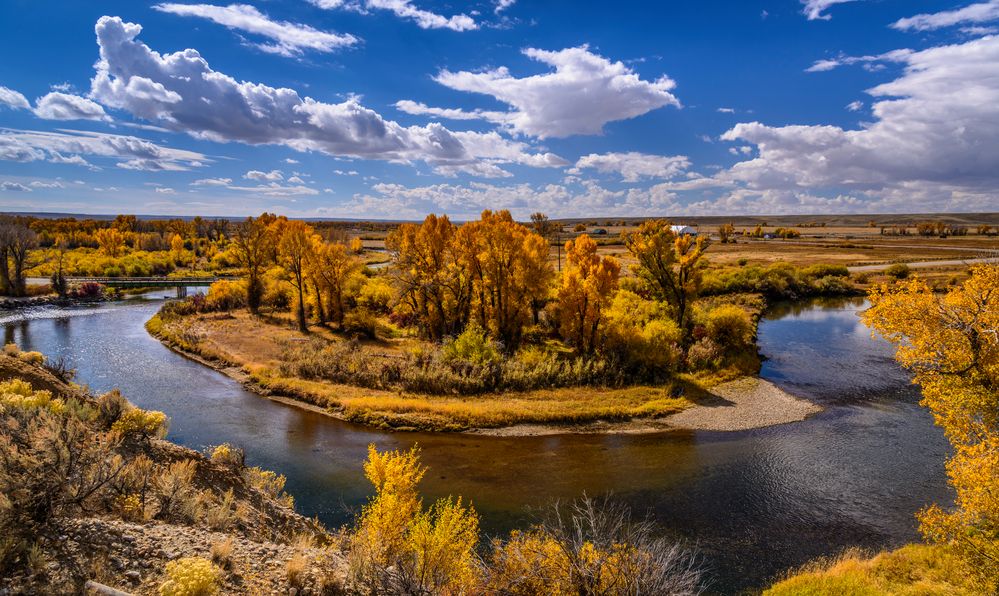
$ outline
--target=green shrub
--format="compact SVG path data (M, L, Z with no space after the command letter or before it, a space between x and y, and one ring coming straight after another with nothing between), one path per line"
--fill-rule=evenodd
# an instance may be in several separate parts
M442 395L472 395L500 391L524 391L533 389L593 385L618 386L639 381L622 368L601 357L572 357L571 353L543 352L530 352L523 358L516 357L478 363L446 355L442 347L416 350L399 359L374 359L355 342L324 343L317 341L291 346L283 354L280 372L286 375L373 388Z
M896 263L885 269L885 273L887 276L898 280L908 278L911 272L910 268L905 263Z
M497 345L478 324L472 323L456 338L446 341L443 346L443 353L447 359L454 361L462 361L476 365L485 365L498 362L502 357Z
M823 264L816 264L805 268L801 271L806 277L813 278L821 278L829 276L838 277L849 277L849 271L847 267L843 265Z
M702 295L717 295L735 293L760 293L772 298L786 298L790 299L825 294L849 294L855 291L848 278L844 276L844 268L836 265L812 266L804 269L800 269L788 263L778 262L765 266L750 266L738 268L728 268L708 271L704 274L701 291Z

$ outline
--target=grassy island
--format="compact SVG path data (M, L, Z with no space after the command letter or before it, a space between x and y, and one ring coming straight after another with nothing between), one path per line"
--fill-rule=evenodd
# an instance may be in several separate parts
M328 240L306 223L266 215L249 219L236 228L231 252L245 274L242 280L217 282L206 295L168 304L146 326L153 335L252 384L259 392L307 403L346 420L395 430L488 431L518 427L529 433L555 429L585 431L662 429L674 426L727 429L746 428L803 418L810 410L791 406L788 413L750 423L699 419L676 425L669 418L681 411L711 402L715 386L757 373L760 364L755 345L756 324L768 298L856 292L844 266L778 264L737 269L709 264L707 236L677 235L666 220L649 220L624 235L625 255L606 254L583 232L551 252L558 225L537 213L530 226L515 222L507 212L484 212L480 220L458 225L433 214L420 224L401 224L384 236L388 266L370 269L362 264L363 243ZM797 404L773 386L754 393L763 408Z

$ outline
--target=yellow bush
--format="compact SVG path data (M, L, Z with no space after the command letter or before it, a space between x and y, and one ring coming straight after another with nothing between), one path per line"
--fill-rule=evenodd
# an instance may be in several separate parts
M247 293L246 282L243 280L232 281L228 280L219 280L212 284L205 299L205 305L208 310L219 311L228 311L242 307L246 305Z
M351 537L350 560L357 580L373 588L384 585L388 581L398 581L410 586L418 593L449 594L475 593L479 580L479 571L475 558L475 548L478 542L478 517L473 508L463 506L461 500L441 499L428 511L424 511L416 487L427 469L419 463L418 449L380 453L371 444L365 468L366 476L376 488L376 493L362 510L358 525Z
M27 352L23 352L19 355L22 360L31 364L40 365L44 364L45 360L44 356L41 352L35 351L29 351Z
M358 293L357 300L358 306L369 309L374 312L388 312L394 299L394 291L392 287L386 279L382 277L372 277L365 280Z
M244 454L242 450L227 443L225 443L215 447L212 451L210 458L213 462L231 467L239 468L243 466L244 458Z
M560 544L549 536L539 531L523 532L515 529L505 541L498 538L493 540L488 587L493 592L517 595L525 595L544 594L561 595L570 593L570 586L566 579L570 572L570 562Z
M209 596L217 593L220 579L220 570L207 559L197 557L186 557L167 563L166 572L169 579L161 585L159 591L161 596Z
M144 514L144 509L140 494L132 493L127 495L120 495L117 500L116 504L122 518L129 521L142 521Z
M65 412L65 404L61 399L53 398L51 392L43 390L34 390L31 384L21 379L12 379L0 384L0 410L5 408L32 409L46 409L57 414Z
M708 335L713 341L724 348L735 349L752 344L755 331L752 319L742 308L734 305L723 305L715 308L707 313L705 324Z
M292 495L283 492L286 481L286 477L269 470L265 470L258 467L250 467L243 470L244 478L248 484L255 487L286 506L290 508L294 508L294 499Z
M14 343L6 343L3 349L4 354L11 356L17 357L21 351L19 347Z
M111 430L127 435L137 435L143 437L164 437L167 431L167 416L161 411L148 411L136 408L125 411L118 420L112 425Z

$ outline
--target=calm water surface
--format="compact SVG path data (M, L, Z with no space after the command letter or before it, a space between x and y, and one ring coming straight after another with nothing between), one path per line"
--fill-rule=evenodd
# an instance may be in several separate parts
M642 513L648 511L666 531L695 543L705 555L715 591L726 594L764 585L769 579L816 556L833 554L849 546L892 547L917 538L913 513L930 502L951 500L944 478L945 438L918 404L918 394L894 362L886 342L875 340L857 318L865 302L851 301L778 305L760 325L759 343L767 358L761 374L795 394L823 404L827 410L801 423L737 433L678 432L641 436L568 436L512 438L386 433L358 427L262 399L222 375L171 352L146 333L142 324L161 306L160 292L139 299L93 307L47 308L0 316L6 340L69 362L78 372L78 380L101 392L117 386L136 405L165 411L171 417L170 439L196 449L228 441L246 448L248 462L285 474L300 511L335 526L348 520L369 493L360 468L369 442L384 448L405 448L418 441L430 470L422 486L428 498L460 493L473 501L488 532L497 533L528 522L534 509L554 500L612 493Z

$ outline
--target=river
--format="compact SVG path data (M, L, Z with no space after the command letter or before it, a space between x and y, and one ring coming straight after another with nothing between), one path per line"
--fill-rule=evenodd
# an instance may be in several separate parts
M876 548L894 547L918 538L913 514L928 503L950 501L943 468L949 446L927 412L918 406L918 393L892 359L888 344L873 338L857 317L866 304L861 299L777 305L759 325L759 345L766 359L761 374L790 392L823 404L825 411L802 422L745 432L673 432L650 435L574 435L516 438L383 432L352 425L257 397L223 375L174 353L146 334L143 324L160 307L165 291L126 301L89 307L44 307L0 316L6 341L65 360L78 371L77 380L99 392L118 387L137 406L165 411L171 419L170 440L199 450L225 441L244 447L249 463L285 474L299 511L335 526L348 521L370 492L360 468L369 442L384 448L406 448L417 442L430 469L422 485L427 500L452 494L470 498L483 518L483 528L492 535L528 523L535 509L553 500L608 493L631 504L636 513L650 513L665 531L684 539L703 553L715 593L731 593L764 585L778 574L818 556L834 554L849 546Z

